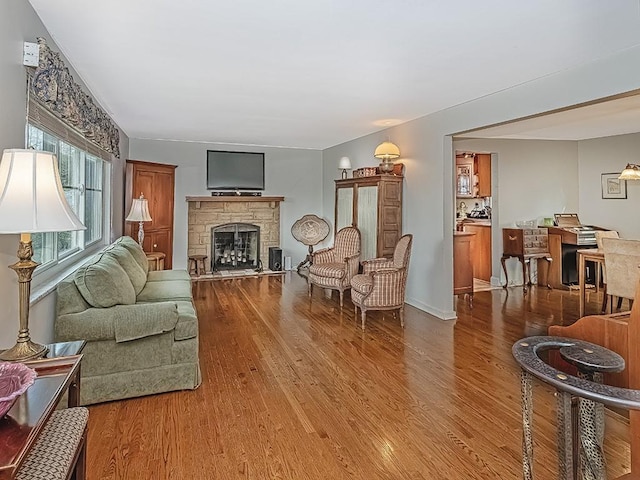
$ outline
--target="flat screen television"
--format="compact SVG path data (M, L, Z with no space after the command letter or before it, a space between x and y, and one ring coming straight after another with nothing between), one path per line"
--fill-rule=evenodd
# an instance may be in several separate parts
M264 190L265 186L264 179L264 153L247 152L223 151L207 150L207 189L212 190L232 190L236 191L255 190Z

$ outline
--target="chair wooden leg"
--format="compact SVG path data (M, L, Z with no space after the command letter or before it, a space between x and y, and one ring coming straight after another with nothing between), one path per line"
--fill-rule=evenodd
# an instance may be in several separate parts
M617 308L618 311L620 311L622 307L622 303L623 299L622 297L618 297Z
M311 297L312 295L312 284L309 280L308 282L308 296Z
M340 306L342 309L343 305L344 291L342 290L339 291L340 299Z
M404 328L404 308L402 305L399 310L399 315L400 319L401 327Z
M367 310L361 307L361 327L364 332L365 329L366 311Z
M604 284L603 291L603 300L601 308L601 313L604 314L606 313L607 303L608 298L606 284Z

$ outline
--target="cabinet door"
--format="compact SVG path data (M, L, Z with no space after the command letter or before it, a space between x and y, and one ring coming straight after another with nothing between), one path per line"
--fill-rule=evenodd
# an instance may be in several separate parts
M156 172L154 178L153 194L152 205L150 205L151 210L152 224L154 229L167 229L172 227L173 221L174 177L172 173Z
M487 197L491 196L491 154L477 154L476 157L477 164L478 190L477 195L480 197Z
M338 188L336 192L336 232L342 228L353 225L353 212L354 190L351 186L347 188Z
M357 225L361 234L361 260L365 260L377 257L378 212L378 185L372 186L364 186L358 187L357 194Z

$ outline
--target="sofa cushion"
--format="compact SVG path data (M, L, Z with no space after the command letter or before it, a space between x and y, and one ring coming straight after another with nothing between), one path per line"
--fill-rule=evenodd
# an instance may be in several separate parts
M160 270L156 271L148 271L147 281L152 282L156 281L177 280L184 280L188 281L192 280L186 270Z
M134 288L136 295L140 293L146 284L147 278L146 274L142 267L138 264L131 253L122 245L111 245L105 249L104 254L106 256L112 257L117 261L127 274Z
M114 241L112 245L120 245L124 247L131 253L135 260L145 272L145 276L148 273L149 269L148 261L145 253L141 246L132 238L128 236L123 236Z
M147 282L144 288L137 297L137 303L143 303L165 301L191 301L191 282L183 280L169 280L160 282Z
M74 281L83 298L93 307L110 307L116 305L127 305L136 303L136 294L134 288L125 271L115 259L102 253L97 255L88 263L79 268L74 275Z
M310 273L320 277L335 278L340 279L344 277L345 273L345 263L321 263L319 264L315 263L308 268Z

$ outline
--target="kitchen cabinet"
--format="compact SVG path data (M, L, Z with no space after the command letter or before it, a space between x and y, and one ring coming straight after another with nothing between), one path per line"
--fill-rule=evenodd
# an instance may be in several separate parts
M454 259L454 295L469 294L472 301L473 295L473 277L474 279L472 244L476 233L455 231L454 234L454 247L453 251Z
M475 233L472 244L472 258L474 277L489 282L492 274L492 258L491 225L482 223L464 223L464 232Z
M458 157L456 159L456 196L460 198L472 198L474 195L474 172L473 170L474 166L472 158Z
M174 198L175 170L176 166L172 165L132 160L126 160L125 203L125 219L131 207L132 199L137 198L142 194L148 201L149 212L152 219L152 222L144 222L144 234L143 249L147 252L161 252L166 255L164 263L167 269L172 269L173 235ZM125 234L137 239L139 222L125 222L124 229Z
M474 170L476 182L476 197L491 197L491 154L476 154L474 160Z
M402 234L402 194L403 176L389 175L382 175L335 180L335 232L342 228L353 225L359 229L361 234L361 260L382 257L391 257L397 242Z

